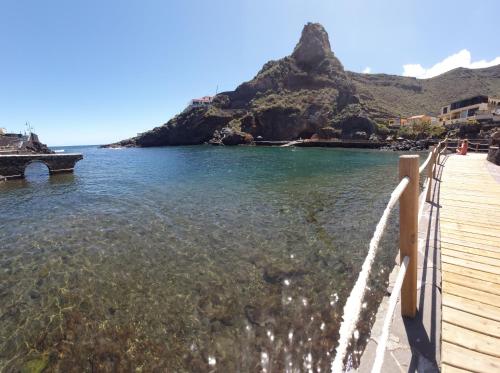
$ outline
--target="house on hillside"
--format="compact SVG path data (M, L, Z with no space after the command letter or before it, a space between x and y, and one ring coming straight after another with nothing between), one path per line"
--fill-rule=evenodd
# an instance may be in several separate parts
M202 96L204 97L192 99L189 104L188 107L198 107L207 106L211 104L213 100L214 96Z
M428 115L423 114L419 115L415 115L407 118L394 118L389 120L388 123L388 127L394 129L395 129L399 128L403 126L417 124L421 123L426 122L433 124L435 124L439 123L437 117L435 117Z
M389 119L387 123L389 128L394 129L396 129L407 124L407 119L405 118L398 117L396 118Z
M500 98L483 95L480 95L453 102L441 108L439 120L446 124L464 123L470 120L487 120L500 121Z
M438 123L438 119L439 118L428 115L423 114L419 115L415 115L407 118L407 124L411 125L416 124L427 122L427 123L436 124Z

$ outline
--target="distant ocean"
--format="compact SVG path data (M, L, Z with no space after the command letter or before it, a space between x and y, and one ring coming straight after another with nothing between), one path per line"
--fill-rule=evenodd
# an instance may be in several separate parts
M9 372L36 365L60 371L118 370L167 371L255 371L265 367L267 371L304 370L310 366L327 370L334 353L343 306L364 259L372 233L397 179L397 153L346 149L194 146L138 149L100 149L96 147L56 147L67 152L82 152L85 158L77 164L74 174L48 176L45 166L30 166L26 180L0 183L0 370ZM364 347L376 307L386 289L386 281L396 254L396 227L393 223L384 239L359 327L360 337L351 352L355 366Z

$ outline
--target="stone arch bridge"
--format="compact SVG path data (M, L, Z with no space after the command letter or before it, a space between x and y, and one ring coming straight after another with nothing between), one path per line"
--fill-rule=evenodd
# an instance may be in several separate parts
M44 163L48 168L50 174L54 174L68 172L73 172L76 162L84 158L81 154L69 153L67 154L10 154L0 155L0 178L13 179L20 178L24 178L25 169L30 163L37 162Z

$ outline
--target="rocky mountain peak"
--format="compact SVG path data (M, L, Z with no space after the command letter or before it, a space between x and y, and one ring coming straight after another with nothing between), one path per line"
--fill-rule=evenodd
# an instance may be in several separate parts
M202 107L189 107L163 125L130 139L124 140L110 146L152 146L201 144L206 142L230 145L250 142L252 138L268 140L291 140L299 138L368 138L378 130L375 120L382 121L403 115L408 116L420 113L430 113L447 103L458 98L481 94L497 95L500 90L500 66L474 70L458 69L434 78L424 80L383 74L366 74L347 72L332 51L328 35L322 25L309 22L304 28L299 42L290 56L267 62L253 79L238 86L236 90L219 93L210 105Z
M330 44L328 34L322 25L318 23L309 23L304 26L300 40L293 51L292 56L299 65L305 67L311 67L319 63L328 57L333 57L333 53Z

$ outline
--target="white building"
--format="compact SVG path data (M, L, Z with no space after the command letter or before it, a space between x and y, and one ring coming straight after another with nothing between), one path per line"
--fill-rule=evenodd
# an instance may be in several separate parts
M480 95L472 97L466 99L454 102L441 108L441 112L439 116L439 120L444 122L447 124L465 122L469 120L474 120L491 119L495 121L500 120L500 98L490 97L483 95Z
M210 105L212 103L214 96L204 96L204 97L192 99L189 104L188 106L191 107L198 107Z

